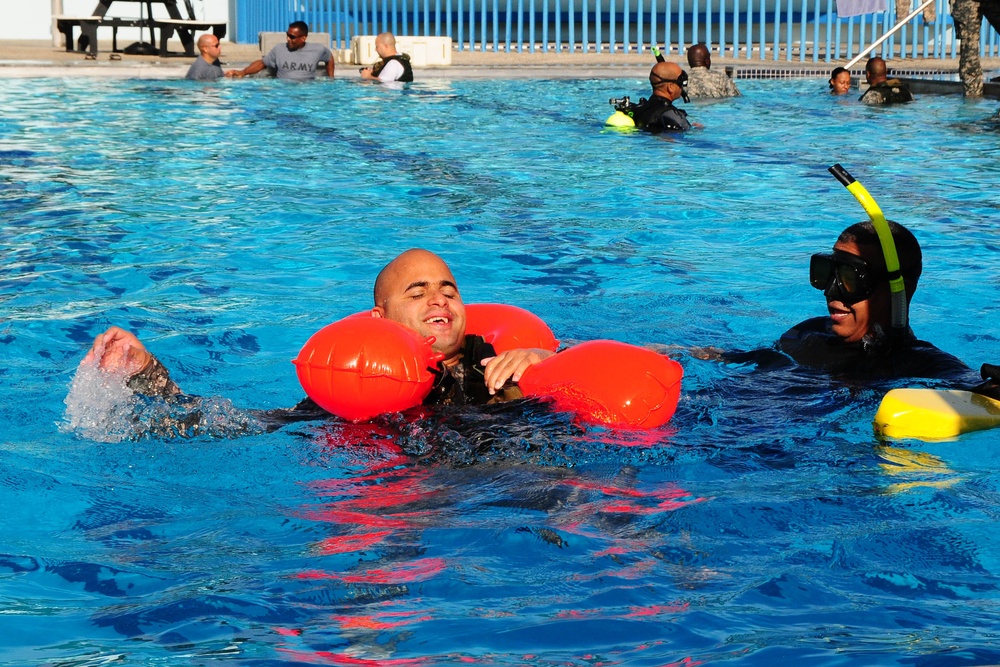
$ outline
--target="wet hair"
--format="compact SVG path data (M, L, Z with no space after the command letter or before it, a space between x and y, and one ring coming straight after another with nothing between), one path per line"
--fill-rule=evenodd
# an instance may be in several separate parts
M289 24L289 29L295 28L299 30L303 36L307 36L309 32L308 24L303 21L296 21Z
M922 270L922 254L918 241L910 231L900 224L893 221L887 221L895 246L908 298L915 292ZM875 268L886 270L886 265L880 242L873 223L869 220L852 225L843 231L837 239L838 243L855 243L861 248L869 250L869 256L880 258Z
M850 71L843 67L836 67L831 73L829 86L832 90L834 86L833 81L842 73L848 72Z

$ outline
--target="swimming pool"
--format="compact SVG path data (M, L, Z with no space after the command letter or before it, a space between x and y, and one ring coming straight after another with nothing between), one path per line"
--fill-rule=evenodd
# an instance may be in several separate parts
M67 430L63 404L78 361L95 335L112 323L135 330L190 393L225 397L238 407L288 407L302 395L289 361L312 332L328 321L367 307L374 273L405 247L427 246L451 262L467 302L510 302L540 314L565 344L593 338L744 350L771 344L789 325L824 311L821 297L806 281L807 258L865 214L825 169L839 161L868 188L890 218L909 224L924 246L925 272L911 312L915 332L974 365L998 361L997 129L994 102L925 97L903 108L871 109L825 95L823 81L740 81L744 98L686 106L703 129L678 138L601 131L609 97L645 94L642 79L426 81L403 93L349 82L297 86L262 80L203 85L82 80L0 81L0 192L2 267L0 502L5 515L0 561L0 664L668 665L762 665L790 659L813 665L997 663L999 432L979 432L949 443L878 442L870 424L884 387L852 387L803 370L763 372L678 356L686 373L680 409L668 426L644 435L585 428L535 405L452 411L410 420L390 416L371 425L302 423L268 435L113 441L101 428Z

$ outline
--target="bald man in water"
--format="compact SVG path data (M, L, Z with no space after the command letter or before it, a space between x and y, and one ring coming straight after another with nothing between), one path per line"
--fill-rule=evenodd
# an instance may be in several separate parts
M555 354L550 351L539 349L510 350L497 355L491 346L478 336L467 335L465 308L454 277L446 263L435 254L423 249L410 249L391 261L379 274L375 282L373 316L393 320L422 335L436 338L432 348L445 356L442 366L442 373L425 404L456 403L485 403L502 390L509 381L516 383L528 367ZM513 387L508 387L504 398L516 398L521 394Z
M528 367L555 354L544 349L515 349L498 354L482 337L467 334L465 309L455 278L446 263L434 253L421 249L411 249L401 254L386 265L376 278L371 316L395 321L425 337L432 336L436 339L431 348L445 356L434 386L424 405L460 404L479 404L522 397L515 384ZM129 387L137 394L170 398L181 394L179 387L170 379L168 371L143 345L134 334L117 327L112 327L97 337L82 363L98 361L102 368L125 375ZM319 418L322 412L310 399L305 399L292 409L265 412L271 422Z
M197 44L200 54L196 60L189 69L185 79L201 81L214 81L224 76L219 57L221 53L221 47L219 38L212 34L204 34L198 39Z
M866 62L865 74L869 87L859 100L864 103L871 105L877 105L903 103L913 101L912 95L906 86L897 79L887 79L887 65L881 57L872 57Z
M649 100L642 99L631 111L636 126L655 134L666 131L675 132L690 129L691 124L687 119L686 112L674 106L673 102L680 97L688 101L686 92L687 74L675 63L665 61L656 63L650 71L649 78L653 93Z
M687 94L693 98L724 98L741 95L732 79L723 71L711 70L711 58L709 48L704 44L697 44L690 47L687 52L687 59L689 66L689 77L687 87Z
M397 51L395 36L390 32L383 32L376 37L375 44L375 49L380 59L371 66L360 70L361 79L388 83L397 81L402 82L413 82L413 73L410 58L407 54L402 54Z

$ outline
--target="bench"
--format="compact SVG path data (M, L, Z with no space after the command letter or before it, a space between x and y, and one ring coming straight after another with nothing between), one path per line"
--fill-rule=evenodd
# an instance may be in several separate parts
M117 32L119 27L149 27L149 21L145 19L95 16L76 17L57 15L53 17L58 30L65 35L66 51L87 51L91 56L96 57L98 48L97 37L97 28L103 26L113 27L113 50L117 52ZM74 29L80 27L79 43L74 42Z
M152 42L156 30L160 30L159 55L164 57L172 55L168 48L168 41L176 32L184 47L183 55L196 57L195 48L194 32L211 30L215 36L221 39L226 35L227 24L194 20L172 19L149 19L97 16L74 17L57 15L53 17L56 23L57 30L65 35L66 51L87 51L91 57L96 57L98 51L97 32L98 27L111 27L113 32L113 52L118 52L117 39L117 30L122 27L130 27L149 28ZM74 43L74 31L78 26L80 30L79 43Z
M150 19L148 22L151 28L160 29L160 55L164 57L170 55L168 48L168 41L176 31L184 47L184 55L191 56L196 56L194 35L194 31L212 31L213 35L221 40L226 35L227 27L226 23L209 22L196 20L174 19Z

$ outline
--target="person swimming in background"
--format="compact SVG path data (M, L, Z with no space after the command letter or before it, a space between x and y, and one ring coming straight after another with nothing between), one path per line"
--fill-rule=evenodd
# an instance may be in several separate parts
M516 383L528 367L555 354L543 349L514 349L499 354L479 336L467 335L465 309L456 281L448 265L434 253L421 249L411 249L401 254L386 265L378 275L373 290L374 304L370 311L371 317L388 319L399 323L425 337L434 336L433 350L444 355L433 389L424 401L425 405L474 405L523 397ZM162 363L150 353L134 334L118 327L112 327L98 336L80 364L97 364L101 369L124 376L128 388L135 394L162 399L179 404L184 414L170 418L167 423L153 425L156 431L196 435L204 426L200 398L185 396ZM257 430L273 430L291 422L326 418L330 415L307 397L292 408L263 411L252 410L247 413L258 421Z
M690 129L691 125L685 111L674 106L673 102L679 98L683 98L685 102L689 101L685 88L687 81L687 74L675 63L663 61L655 64L649 74L649 81L652 88L652 94L649 100L641 99L638 104L629 106L624 112L632 117L636 127L657 134L665 131L676 132Z
M866 62L865 75L869 87L859 99L863 103L871 105L899 104L913 101L913 96L907 87L898 79L888 79L888 70L886 62L881 57L872 57Z
M710 50L704 43L699 43L688 48L687 59L689 65L688 80L686 91L691 98L723 98L740 96L740 93L733 80L723 71L711 69L711 55Z
M837 67L832 72L829 81L830 94L836 96L844 95L850 93L851 83L851 75L849 71L843 67Z
M409 55L397 52L395 36L390 32L382 32L375 38L375 49L380 58L373 65L359 70L361 78L365 80L378 81L385 83L396 82L413 82L413 73Z

